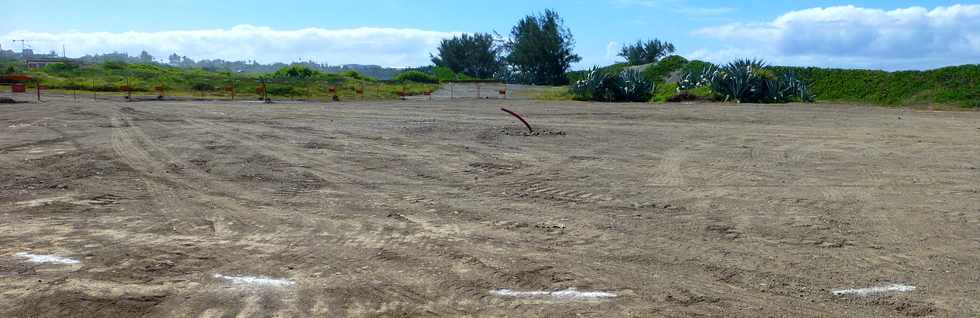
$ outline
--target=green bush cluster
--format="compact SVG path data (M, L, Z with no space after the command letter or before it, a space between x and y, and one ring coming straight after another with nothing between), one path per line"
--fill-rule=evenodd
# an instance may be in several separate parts
M780 72L794 72L809 82L812 91L820 100L850 102L870 103L891 106L925 104L944 104L965 107L980 107L980 65L963 65L924 71L911 71L889 72L875 70L829 69L810 67L774 67L773 69Z
M708 86L718 100L757 103L783 103L795 101L804 102L812 102L816 99L809 89L809 85L793 72L779 72L765 65L764 61L758 60L740 59L719 67L712 65L701 65L688 71L679 83L679 88L684 91Z
M397 82L403 82L426 83L430 83L434 84L439 83L439 79L434 76L421 71L414 70L410 70L398 74L393 78Z
M327 99L335 94L327 90L331 87L336 87L336 94L344 99L357 98L385 99L396 98L400 94L417 95L437 89L436 84L408 82L395 84L375 80L352 71L337 74L320 72L304 66L296 65L282 68L274 72L260 74L181 68L152 63L138 64L119 62L110 62L98 64L52 64L40 69L26 69L19 67L16 61L0 61L0 70L11 66L17 71L39 79L44 86L54 90L63 89L103 92L123 92L123 86L129 86L132 91L147 94L155 94L155 87L163 87L167 96L189 95L230 97L231 93L225 90L226 86L234 88L236 98L249 98L259 96L258 89L265 82L267 93L273 96L282 96ZM360 96L357 91L365 93Z
M672 55L662 59L658 62L650 66L643 70L643 76L647 78L647 79L656 83L664 83L667 78L673 73L682 69L688 64L688 60L678 55Z
M649 101L653 93L655 84L647 79L639 72L635 70L627 70L623 71L618 74L610 74L605 70L598 68L593 68L584 78L574 83L570 88L570 92L576 100L591 101L614 102L644 102Z

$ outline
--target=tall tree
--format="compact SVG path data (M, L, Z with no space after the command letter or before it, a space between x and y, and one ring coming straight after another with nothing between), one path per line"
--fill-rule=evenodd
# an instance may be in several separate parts
M167 57L170 65L176 66L180 65L181 59L181 58L178 54L174 53Z
M147 51L143 50L140 55L139 57L139 61L142 63L152 63L154 58Z
M546 10L542 15L529 15L518 22L511 32L511 38L506 46L509 53L505 59L511 66L517 81L525 83L544 85L561 85L566 84L568 80L565 74L570 68L572 63L580 61L581 57L573 53L574 40L572 35L556 11Z
M658 62L660 58L670 55L675 52L675 48L673 44L669 42L653 39L655 40L643 41L638 40L636 43L630 45L624 46L618 56L624 57L629 65L639 65Z
M479 78L491 78L502 69L502 64L500 56L501 47L495 44L493 35L484 33L476 33L472 35L466 34L442 40L438 49L438 56L431 56L432 61L436 66L447 67L456 73L460 73Z

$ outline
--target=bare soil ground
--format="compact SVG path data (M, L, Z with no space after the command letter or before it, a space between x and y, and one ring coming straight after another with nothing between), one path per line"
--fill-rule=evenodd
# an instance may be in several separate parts
M980 315L980 171L980 112L915 112L881 108L819 105L605 104L503 100L410 101L360 103L96 102L49 97L48 103L0 105L0 317L271 317L339 316L768 317L960 317ZM546 134L528 135L500 106L525 113ZM846 288L888 287L895 283L916 288L836 295Z

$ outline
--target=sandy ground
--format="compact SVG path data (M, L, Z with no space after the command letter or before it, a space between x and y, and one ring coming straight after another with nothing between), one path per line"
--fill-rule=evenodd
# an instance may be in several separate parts
M0 106L0 317L296 317L317 316L790 317L963 317L980 315L980 171L980 112L916 112L882 108L821 105L605 104L503 100L408 101L369 103L96 102L51 98L45 103ZM529 136L500 106L525 113L541 133Z

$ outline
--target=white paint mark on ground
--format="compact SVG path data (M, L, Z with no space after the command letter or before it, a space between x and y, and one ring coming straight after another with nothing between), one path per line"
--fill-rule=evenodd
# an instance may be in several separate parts
M847 295L868 296L868 295L885 293L892 292L908 292L913 291L917 288L914 286L899 284L892 284L892 285L877 287L853 289L840 289L832 290L833 294L838 296Z
M47 198L43 198L25 201L17 202L14 204L23 206L34 207L41 206L51 204L57 202L72 202L73 200L69 194L64 196L53 197Z
M65 203L79 205L105 205L115 203L115 201L111 198L106 199L106 198L99 199L99 198L88 200L78 200L72 195L65 195L61 196L36 199L32 200L16 202L15 205L30 207L35 207L44 206L56 203Z
M586 300L612 298L617 297L617 295L612 293L596 291L584 292L578 291L573 288L568 288L570 289L555 291L515 291L508 289L503 289L491 290L490 293L495 295L504 297L527 298L550 298L560 300Z
M264 286L275 287L287 287L295 285L295 283L289 280L281 279L276 279L264 277L244 276L227 276L219 274L214 274L215 278L223 279L235 284L240 284Z
M15 254L17 256L27 258L30 262L37 263L71 264L76 264L81 263L77 260L51 255L38 255L25 252L20 252Z

